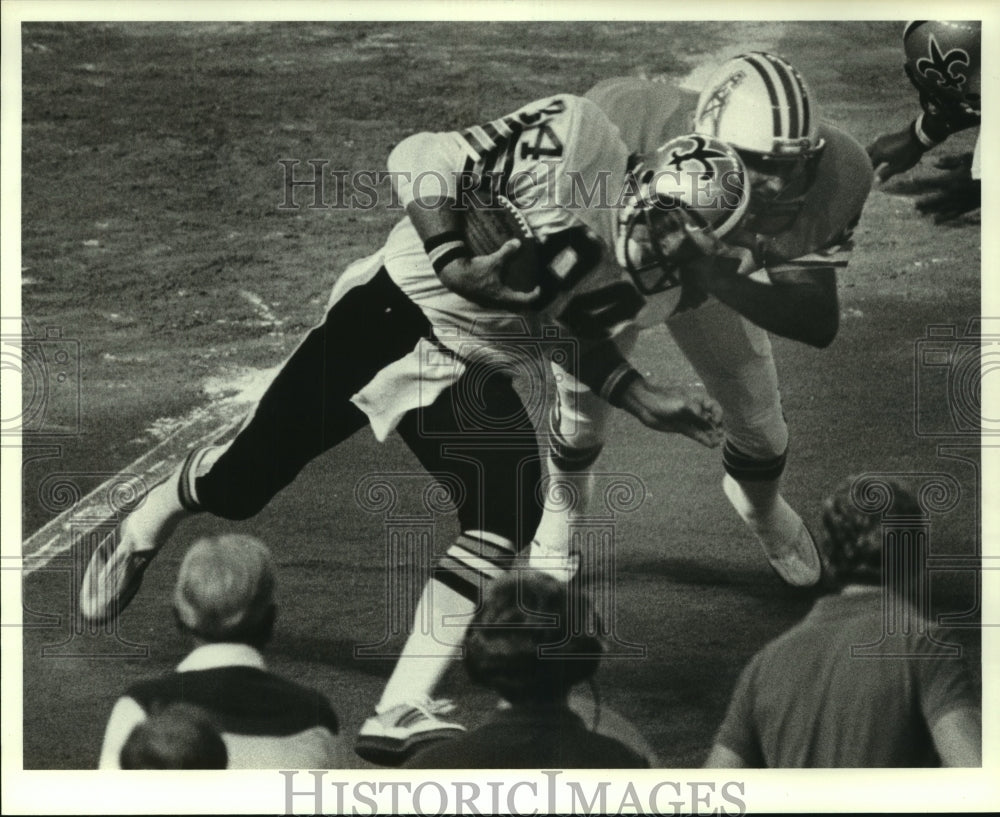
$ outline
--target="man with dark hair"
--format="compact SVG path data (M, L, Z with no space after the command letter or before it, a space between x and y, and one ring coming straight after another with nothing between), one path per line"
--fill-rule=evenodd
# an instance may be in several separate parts
M592 677L599 665L602 647L597 634L600 630L596 614L585 597L572 595L576 584L567 584L539 571L512 574L495 582L466 634L464 664L472 681L498 693L509 706L499 709L487 724L460 737L435 744L414 756L406 765L413 768L648 768L648 760L617 740L591 730L567 703L571 687Z
M209 715L201 708L181 703L174 703L137 725L130 734L120 752L120 767L127 770L144 769L225 769L229 760L225 744Z
M857 477L843 483L824 505L822 550L838 592L820 598L804 620L758 652L740 675L730 706L705 765L711 768L740 767L789 768L963 766L981 766L981 706L958 650L940 641L918 609L926 604L926 585L920 535L913 535L913 526L925 517L913 495L896 482Z
M338 735L338 721L326 696L267 671L259 650L270 640L276 616L274 564L269 550L259 540L243 535L227 535L197 540L184 557L174 591L173 608L178 627L192 637L197 647L170 674L134 684L115 705L106 729L99 767L119 768L121 750L135 727L175 703L196 705L209 713L221 733L229 758L229 768L330 768L344 765L342 742Z

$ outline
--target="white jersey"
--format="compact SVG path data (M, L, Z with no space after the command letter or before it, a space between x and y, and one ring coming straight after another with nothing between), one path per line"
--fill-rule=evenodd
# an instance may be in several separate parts
M404 206L419 194L442 194L460 201L464 178L488 179L493 189L517 205L539 243L541 299L533 307L532 325L559 323L572 337L589 342L616 336L633 324L647 326L661 321L675 308L680 291L660 298L641 295L614 257L617 223L630 155L616 128L596 104L581 97L562 95L529 104L507 116L463 131L428 134L400 146L390 158L389 167L398 177L397 189ZM481 308L447 289L438 278L409 219L405 219L392 230L384 249L384 266L403 291L424 310L442 341L457 334L465 342L470 334L498 335L526 323L523 316Z
M529 104L505 117L461 131L417 134L401 142L390 155L388 164L402 205L442 195L459 202L470 178L488 178L494 189L518 206L539 243L541 301L528 313L489 309L466 299L443 286L409 217L397 223L380 251L351 265L336 283L331 301L368 279L383 265L398 287L424 312L433 328L435 338L422 341L410 354L386 368L351 400L367 414L378 439L384 439L406 411L429 404L446 388L458 382L470 363L487 360L511 370L547 377L550 362L579 380L597 395L611 400L632 371L616 344L631 346L636 326L657 323L674 310L680 292L649 299L639 293L627 272L618 265L614 252L621 195L626 182L630 154L616 128L595 103L577 96L562 95Z

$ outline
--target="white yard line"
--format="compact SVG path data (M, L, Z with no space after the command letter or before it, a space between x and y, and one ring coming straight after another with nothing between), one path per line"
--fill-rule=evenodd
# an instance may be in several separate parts
M26 576L43 567L72 547L75 533L79 534L88 525L91 529L101 526L114 516L108 497L112 486L122 486L123 479L134 482L137 488L148 489L169 475L191 447L209 444L217 440L239 420L239 415L233 418L215 415L202 417L185 425L151 450L124 468L117 476L106 481L26 539L22 547L23 571Z
M103 483L28 537L22 544L22 570L26 576L44 567L54 559L69 551L80 536L104 525L115 516L114 506L109 500L110 492L131 482L144 491L166 478L174 471L188 451L195 447L214 443L222 438L239 423L270 381L275 370L243 372L234 379L206 383L208 394L237 392L231 396L214 400L208 406L196 409L186 416L175 420L157 420L157 425L176 426L176 430L151 449L124 468L119 474Z

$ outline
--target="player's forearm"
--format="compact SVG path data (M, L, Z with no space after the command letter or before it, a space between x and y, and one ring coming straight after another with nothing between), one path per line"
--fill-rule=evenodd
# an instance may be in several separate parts
M943 114L925 111L916 118L910 125L913 136L925 151L944 141L953 133L971 126L973 123L961 124L953 121Z
M606 339L597 342L579 341L578 369L570 372L593 392L613 405L628 409L623 404L625 393L634 382L642 379L638 371L633 368L622 354L613 340Z
M409 217L437 274L446 282L452 278L460 266L464 270L463 262L467 263L472 255L463 237L459 216L453 200L442 202L419 201L411 201L406 208Z
M981 122L980 114L956 105L938 104L922 94L921 99L922 113L910 124L915 136L926 148L941 143L952 134L973 127L978 127Z
M695 262L694 276L698 286L738 312L753 323L772 333L820 348L828 346L833 340L839 328L839 306L836 293L836 276L832 268L823 272L812 271L813 280L794 283L777 282L769 284L756 281L747 276L736 274L730 259L715 257L706 257Z

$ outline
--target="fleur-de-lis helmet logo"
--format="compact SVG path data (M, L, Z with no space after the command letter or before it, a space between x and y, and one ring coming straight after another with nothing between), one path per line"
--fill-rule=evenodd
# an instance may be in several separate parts
M916 69L925 78L935 82L942 87L960 89L967 82L967 75L958 66L968 69L971 63L969 55L964 49L954 48L943 54L935 37L932 33L929 37L929 48L928 57L919 58L916 62ZM937 74L936 80L930 74Z
M711 159L728 159L727 154L719 150L708 147L707 141L700 136L692 135L689 139L690 148L684 152L679 147L671 150L668 161L666 162L667 166L674 167L679 171L683 169L685 163L694 162L701 165L700 178L707 180L713 178L715 168Z

